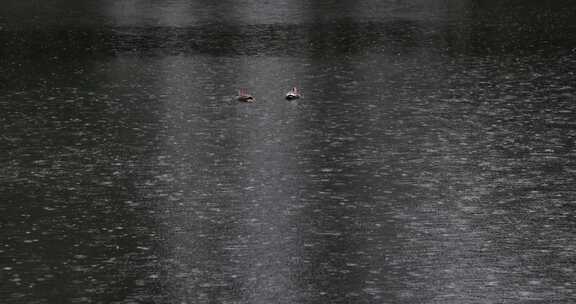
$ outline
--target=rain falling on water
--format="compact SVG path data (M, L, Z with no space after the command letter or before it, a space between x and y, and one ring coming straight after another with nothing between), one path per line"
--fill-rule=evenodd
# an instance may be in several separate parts
M320 4L303 1L153 1L135 0L86 2L58 0L52 2L7 0L0 11L0 169L0 298L5 303L567 303L576 299L575 181L576 177L576 66L575 5L570 2L499 1L324 1ZM257 98L255 103L238 103L235 99L238 88L246 88ZM283 95L296 85L305 98L287 102Z

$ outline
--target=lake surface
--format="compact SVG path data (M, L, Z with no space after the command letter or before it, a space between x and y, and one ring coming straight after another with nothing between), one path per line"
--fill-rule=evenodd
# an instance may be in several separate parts
M576 3L569 1L401 1L267 1L142 1L6 0L0 13L0 297L3 303L224 303L229 304L332 303L573 303L576 297ZM248 105L234 101L237 88L247 88L258 100ZM282 96L293 86L300 87L305 98L286 102Z

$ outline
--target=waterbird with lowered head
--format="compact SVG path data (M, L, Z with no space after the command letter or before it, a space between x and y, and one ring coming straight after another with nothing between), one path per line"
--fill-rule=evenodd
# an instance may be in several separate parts
M254 102L255 100L255 98L251 95L248 93L247 89L241 88L238 92L237 100L243 102Z

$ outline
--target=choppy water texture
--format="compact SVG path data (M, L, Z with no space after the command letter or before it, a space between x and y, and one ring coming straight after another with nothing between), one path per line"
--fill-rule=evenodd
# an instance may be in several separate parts
M332 303L573 303L576 298L576 74L576 5L571 1L314 1L267 1L35 1L7 0L0 11L0 296L2 303ZM258 102L241 105L233 100L239 87L248 88ZM300 86L305 98L289 102L282 97L293 85Z

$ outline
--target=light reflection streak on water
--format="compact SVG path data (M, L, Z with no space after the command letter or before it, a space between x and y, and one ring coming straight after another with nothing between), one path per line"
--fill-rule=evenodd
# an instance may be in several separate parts
M257 105L237 105L233 97L237 87L254 87L254 94L264 92L275 81L262 75L263 71L275 74L294 72L273 64L279 60L273 58L248 64L243 60L234 59L232 65L237 79L230 79L225 89L215 88L215 84L223 85L220 73L206 72L206 66L217 59L191 60L187 58L172 58L164 61L164 95L170 96L166 101L167 153L164 157L172 162L174 169L173 181L182 183L176 193L184 194L159 210L173 214L161 220L171 222L166 227L167 247L172 249L170 260L187 262L174 268L175 276L194 284L196 288L190 289L189 285L178 283L171 287L174 297L185 298L223 297L214 293L221 289L231 297L244 297L250 302L260 303L291 290L291 266L297 258L298 232L291 223L291 202L297 198L297 189L289 190L296 185L293 172L296 159L290 159L290 139L293 126L276 112L271 114L264 111L264 107L273 107L275 102L286 103L280 96L258 95ZM244 81L248 76L265 81L257 86L251 86ZM192 71L205 71L193 78L185 76ZM289 111L297 110L295 104L287 105ZM222 261L221 265L213 264L214 259ZM213 231L222 231L217 238ZM185 274L191 269L197 269L191 274ZM229 95L221 95L228 90Z

